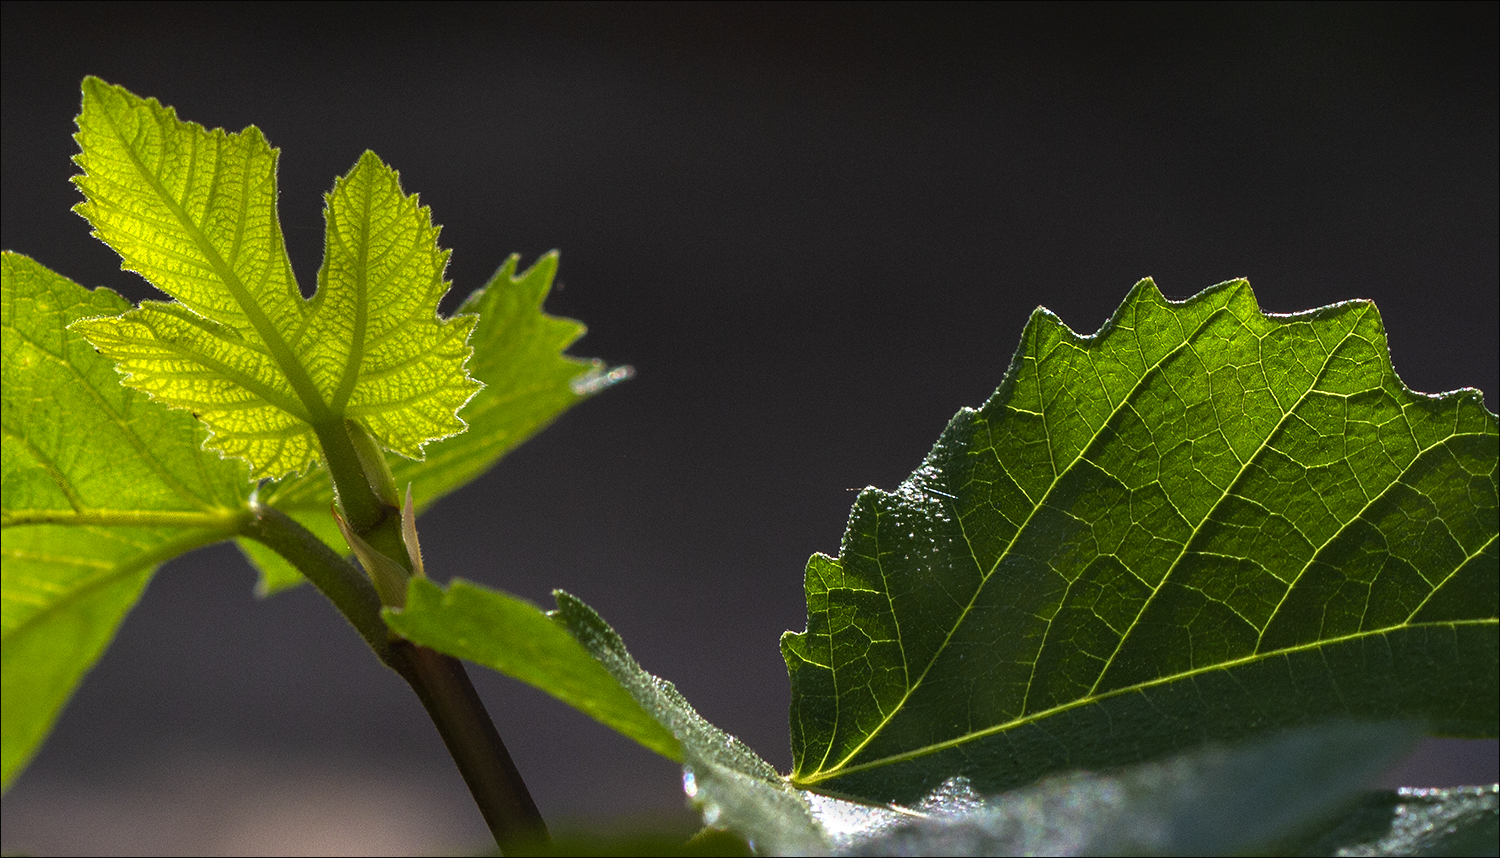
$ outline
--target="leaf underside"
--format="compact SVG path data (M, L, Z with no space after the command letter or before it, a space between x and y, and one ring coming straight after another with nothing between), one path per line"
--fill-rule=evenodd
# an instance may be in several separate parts
M1067 769L1112 767L1157 757L1201 743L1336 718L1414 721L1441 735L1495 736L1497 721L1497 421L1472 389L1434 397L1409 392L1391 370L1382 324L1372 304L1354 301L1292 316L1265 316L1244 281L1225 282L1181 303L1167 302L1149 280L1141 282L1096 336L1079 337L1042 309L1032 317L1004 383L982 408L958 413L922 466L893 493L868 488L856 501L838 559L815 555L807 566L808 631L782 638L792 689L793 783L866 801L913 802L956 775L988 795Z
M76 160L84 172L74 179L87 198L76 209L122 258L122 264L177 300L145 303L123 315L74 323L96 348L117 361L127 383L176 408L188 409L212 429L209 447L249 462L253 478L301 473L319 456L317 434L337 428L344 419L357 419L387 448L409 458L421 458L423 444L464 430L455 413L480 386L464 373L472 316L441 320L436 314L448 253L440 249L428 210L403 193L396 173L368 151L326 197L326 255L313 299L302 299L290 267L276 214L276 152L254 126L235 134L178 121L173 110L92 78L85 81Z

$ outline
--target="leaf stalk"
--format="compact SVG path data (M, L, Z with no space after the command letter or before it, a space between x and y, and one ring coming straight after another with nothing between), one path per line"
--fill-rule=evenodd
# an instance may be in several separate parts
M256 504L240 533L265 544L293 564L344 615L384 664L396 671L411 686L437 728L500 848L510 850L547 841L548 831L534 801L460 661L408 642L390 631L381 616L382 601L370 579L298 523L272 507ZM375 550L410 575L410 558L403 541L400 511L381 504L367 480L347 431L328 432L329 467L347 526L356 533L355 514L367 529L361 536L367 550ZM384 546L393 539L396 552Z

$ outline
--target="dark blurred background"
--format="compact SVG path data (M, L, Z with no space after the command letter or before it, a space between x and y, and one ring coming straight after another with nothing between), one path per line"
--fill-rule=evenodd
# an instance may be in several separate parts
M1137 279L1149 275L1172 298L1245 275L1267 311L1292 312L1348 298L1374 298L1385 316L1397 371L1417 391L1482 387L1493 410L1497 388L1497 5L854 5L4 4L3 21L3 243L77 280L141 298L151 292L73 214L71 126L87 73L175 106L183 118L236 130L254 122L281 151L281 215L296 270L309 282L321 261L321 193L369 147L398 169L444 226L455 304L513 252L563 251L560 280L547 309L591 325L575 352L637 367L637 378L580 407L422 520L428 566L440 579L459 574L546 604L554 586L579 594L613 622L644 667L674 681L703 714L787 769L787 681L776 638L805 624L801 569L811 551L836 552L855 489L894 486L918 464L954 410L981 403L1000 381L1030 310L1044 304L1081 333L1097 330ZM52 852L435 851L483 843L483 825L417 702L309 588L257 602L248 565L223 546L168 563L65 712L49 742L4 801L4 848ZM525 686L490 674L475 677L544 813L555 820L689 823L676 768ZM1388 781L1424 785L1494 781L1496 743L1431 742Z

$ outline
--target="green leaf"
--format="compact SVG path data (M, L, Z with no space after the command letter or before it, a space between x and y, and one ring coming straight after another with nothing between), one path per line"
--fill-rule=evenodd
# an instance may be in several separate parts
M429 581L412 579L404 611L384 610L389 627L413 642L489 667L533 685L666 757L684 763L684 790L700 807L708 824L744 834L756 850L776 854L822 851L826 841L811 815L806 795L790 788L774 769L745 745L707 722L690 706L673 685L644 671L629 654L617 633L588 606L565 592L555 591L558 609L546 614L526 601L464 581L455 581L446 592Z
M254 126L234 135L177 120L174 110L89 77L78 122L81 175L74 179L87 198L77 209L121 256L124 268L136 271L177 301L144 303L119 317L84 320L74 325L98 350L119 362L127 383L174 407L190 410L212 429L209 447L249 463L252 477L277 477L304 470L318 455L317 433L332 431L346 418L358 420L390 451L420 459L424 443L463 431L456 412L480 386L463 372L474 318L439 319L435 310L448 285L442 278L448 255L438 247L428 211L401 191L397 174L368 151L326 198L326 248L317 294L302 300L290 268L275 211L277 154Z
M395 458L390 463L399 488L411 484L419 512L489 469L504 455L556 419L564 411L630 374L628 366L607 371L601 361L576 358L561 353L586 332L582 323L544 314L541 309L556 274L558 258L556 252L545 255L522 274L515 274L519 256L510 256L485 287L470 295L458 312L479 318L470 342L474 353L468 365L470 375L485 385L461 412L470 431L428 444L424 463ZM328 512L334 494L326 471L315 469L303 476L289 479L262 492L262 499L298 520L333 546L342 544ZM263 571L261 592L273 592L301 581L297 572L259 544L242 540L241 545Z
M1496 736L1497 713L1497 428L1476 390L1427 397L1407 390L1391 369L1380 317L1369 302L1350 302L1291 316L1265 316L1243 280L1218 285L1182 303L1168 302L1144 280L1097 335L1079 337L1043 309L1033 315L1005 380L983 408L958 413L921 467L893 493L868 488L856 502L838 559L814 555L807 568L808 630L782 639L792 683L793 784L872 802L913 802L953 777L966 777L979 794L994 794L1070 768L1113 768L1194 746L1338 718L1414 721L1441 735Z
M42 742L70 693L100 655L160 562L234 534L244 516L250 487L244 465L201 450L202 428L189 414L171 411L120 385L113 362L101 356L67 326L77 318L124 311L130 304L107 288L88 291L24 256L6 252L0 260L0 280L3 284L3 507L3 561L0 565L0 627L3 631L2 782L7 788Z
M388 625L407 639L510 675L550 694L664 756L680 762L683 752L679 741L640 706L569 632L564 624L527 601L462 580L455 580L446 591L428 580L413 578L409 582L405 609L384 611Z
M541 310L557 272L558 254L554 251L541 257L522 274L515 273L520 255L511 255L485 286L468 297L458 311L480 319L470 341L475 353L469 364L470 374L485 385L461 412L471 431L431 444L424 463L398 460L390 463L399 488L411 483L419 511L490 469L501 457L550 424L566 410L633 374L630 366L607 369L602 360L578 358L562 353L587 331L581 322L547 315Z

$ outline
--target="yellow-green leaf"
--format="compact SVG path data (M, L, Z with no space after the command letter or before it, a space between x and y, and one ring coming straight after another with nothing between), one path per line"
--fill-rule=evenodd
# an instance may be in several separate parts
M356 418L390 450L418 459L426 442L463 431L456 412L480 386L463 372L473 318L440 319L436 312L447 254L438 248L428 211L401 192L396 173L367 152L326 198L327 247L316 296L302 299L288 263L275 208L277 153L254 126L233 134L179 121L172 109L92 78L85 81L76 160L85 172L74 179L87 198L77 209L121 256L125 268L136 271L176 301L144 303L123 315L74 323L96 348L118 362L128 384L202 419L211 429L210 447L249 463L253 477L277 477L304 470L318 455L317 434Z
M465 301L459 311L479 319L470 340L474 353L468 365L471 376L485 385L461 412L470 430L429 444L423 462L395 458L390 463L399 488L411 485L419 512L489 469L496 461L572 407L630 373L628 366L608 371L601 361L571 357L562 352L585 333L584 325L576 321L548 315L541 310L558 268L558 254L548 253L523 272L517 273L518 256L510 256L489 282ZM338 545L338 533L327 513L334 495L326 470L315 469L300 477L290 478L262 492L262 499L297 519L331 545ZM242 539L240 544L262 570L261 592L269 593L299 583L301 575L258 543Z
M115 367L66 326L79 317L123 311L129 303L108 289L86 290L24 256L6 252L0 260L0 288L3 292L3 466L3 560L0 564L0 627L3 631L3 705L0 710L4 786L8 786L43 740L73 689L101 654L159 564L193 548L229 537L238 529L251 487L243 464L201 449L203 428L187 414L168 409L119 384Z

